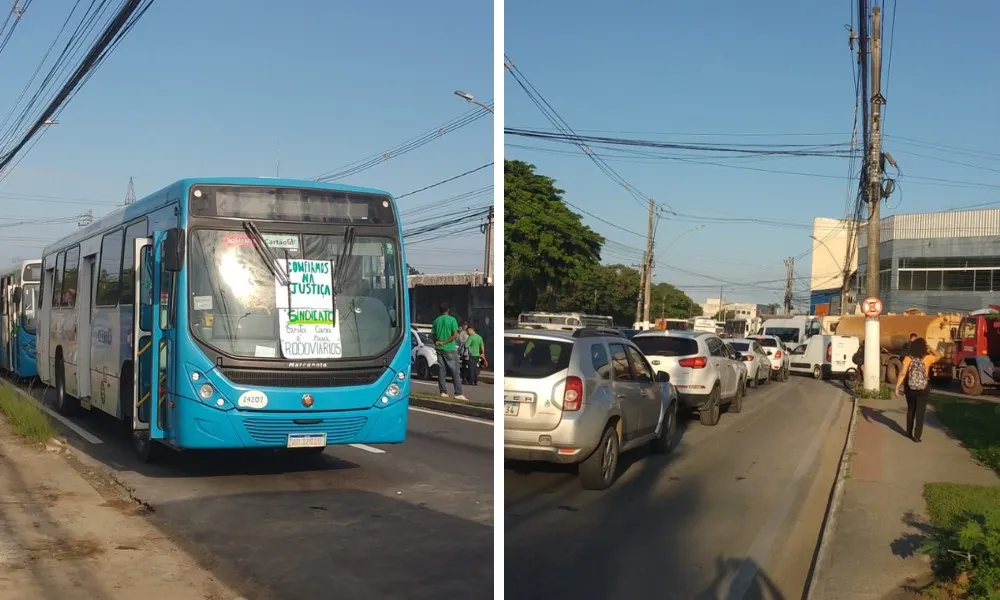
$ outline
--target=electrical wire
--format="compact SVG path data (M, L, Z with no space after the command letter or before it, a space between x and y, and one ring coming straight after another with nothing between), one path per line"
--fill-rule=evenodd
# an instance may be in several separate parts
M478 107L434 128L398 144L387 150L374 154L313 178L317 181L326 182L341 179L362 172L389 160L417 149L447 134L462 128L488 115L492 115L493 101L488 103L489 109Z
M416 194L453 181L479 171L495 165L493 161L476 168L434 183L410 192L405 193L395 197L396 200Z

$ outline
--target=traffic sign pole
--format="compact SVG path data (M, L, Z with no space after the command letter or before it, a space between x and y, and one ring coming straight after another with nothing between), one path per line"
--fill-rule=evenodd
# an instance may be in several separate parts
M881 352L880 339L880 324L879 317L883 309L881 300L875 297L869 297L862 302L862 310L866 318L865 325L864 379L864 389L870 391L877 391L880 386L881 373L880 356ZM888 381L890 386L896 383Z

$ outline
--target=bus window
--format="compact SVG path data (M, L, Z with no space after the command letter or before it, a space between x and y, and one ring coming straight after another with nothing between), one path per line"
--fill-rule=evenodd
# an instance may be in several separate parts
M124 249L123 253L121 273L121 306L129 306L133 304L135 278L134 267L134 239L141 238L147 236L147 221L144 219L128 226L125 231Z
M37 330L37 307L39 295L39 284L35 283L27 283L22 288L22 294L21 305L23 318L22 325L25 331L32 334Z
M120 293L120 267L122 259L122 247L123 233L121 228L105 235L102 241L96 300L95 304L99 307L113 307L117 306Z
M66 253L65 266L65 273L62 288L63 307L74 308L77 292L78 282L80 251L80 247L76 246Z
M62 298L61 291L64 271L65 269L65 252L61 252L57 255L56 262L56 267L54 277L51 301L52 301L52 307L56 308L62 306Z

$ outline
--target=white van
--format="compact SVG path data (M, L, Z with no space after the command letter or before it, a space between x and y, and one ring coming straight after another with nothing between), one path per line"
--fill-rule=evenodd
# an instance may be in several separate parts
M797 373L811 375L816 379L822 379L835 375L843 375L852 365L851 358L860 346L860 342L857 338L849 336L825 335L813 335L807 342L796 347L790 354L790 371Z

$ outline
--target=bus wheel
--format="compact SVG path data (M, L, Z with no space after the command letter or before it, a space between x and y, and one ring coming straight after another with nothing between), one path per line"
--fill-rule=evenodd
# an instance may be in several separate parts
M132 435L133 448L137 457L141 462L146 463L155 462L159 454L159 448L158 444L150 439L148 431L135 431Z
M61 353L57 353L55 369L55 386L56 400L55 400L57 412L65 416L71 416L75 413L79 406L79 401L67 394L65 384L65 367Z

